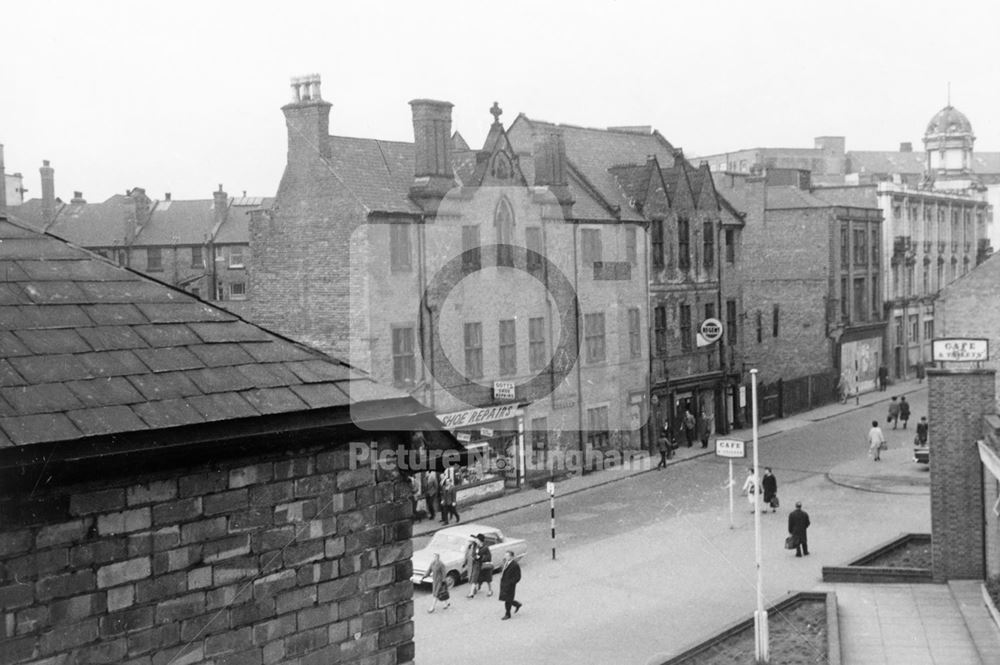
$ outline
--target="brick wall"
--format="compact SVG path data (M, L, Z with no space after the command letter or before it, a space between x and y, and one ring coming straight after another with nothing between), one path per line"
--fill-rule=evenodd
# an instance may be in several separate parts
M995 371L991 370L976 370L928 369L929 409L929 439L931 447L931 517L933 562L932 571L935 581L941 582L952 579L982 579L984 572L984 544L982 519L984 508L981 464L976 441L983 436L983 415L993 412Z
M5 501L0 545L0 605L4 643L0 664L125 663L140 665L192 665L207 663L404 663L413 661L409 484L370 469L350 470L347 451L313 448L288 454L244 456L235 461L184 468L172 473L147 473L19 495Z
M994 511L994 507L1000 497L1000 481L984 464L982 468L984 493L983 500L983 509L985 569L986 578L1000 575L1000 517ZM984 417L985 442L996 454L1000 455L1000 416L992 414Z

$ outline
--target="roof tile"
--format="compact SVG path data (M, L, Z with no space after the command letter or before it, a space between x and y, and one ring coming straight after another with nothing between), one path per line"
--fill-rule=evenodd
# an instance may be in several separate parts
M307 404L288 388L269 388L251 390L241 394L262 414L275 413L281 413L308 409Z
M291 386L290 389L298 396L302 399L312 408L320 408L347 405L349 401L345 393L335 384L310 384L306 385Z
M33 329L68 328L92 325L91 321L78 305L48 305L42 306L0 307L0 329L16 329L20 330Z
M0 246L0 260L35 260L44 255L48 260L78 260L80 256L80 250L51 237L39 236L41 237L11 239L5 230L5 241Z
M134 304L102 304L83 306L84 310L97 325L134 325L147 323L148 319Z
M116 432L142 430L148 427L128 406L118 405L70 411L66 414L78 428L87 436L93 436L109 434Z
M125 378L118 376L82 381L73 381L65 384L86 407L121 405L139 402L145 399Z
M282 385L286 386L299 384L300 380L295 374L279 363L271 363L269 364L247 364L238 366L237 369L249 379L256 388L264 388Z
M200 394L199 388L188 378L184 372L166 372L157 374L143 374L130 376L129 380L142 394L146 399L155 400L175 399Z
M126 270L108 262L94 259L89 256L81 259L79 255L76 261L22 260L16 263L22 269L26 279L37 281L63 281L67 280L78 281L117 281L130 278Z
M44 383L42 384L0 388L0 394L14 409L20 415L24 415L62 411L79 408L82 404L76 397L65 385L58 383Z
M125 326L99 326L90 328L82 328L77 331L94 350L100 351L139 348L143 348L147 346L146 342L129 327Z
M77 355L76 358L89 369L92 378L96 378L108 376L125 375L148 373L149 370L131 350L117 350L115 351L97 352Z
M17 373L7 360L0 358L0 386L6 386L23 385L25 382L23 378Z
M199 412L206 421L227 420L232 418L253 417L261 414L251 406L239 393L215 393L217 394L195 396L188 399L188 403Z
M22 445L52 441L69 440L79 438L81 434L79 430L65 414L59 413L22 416L0 419L0 427L15 445Z
M277 344L269 342L244 342L240 345L257 361L264 363L272 363L282 361L313 360L317 358L317 353L297 345L289 344Z
M8 358L13 356L22 355L30 355L31 352L13 333L5 331L0 331L0 357Z
M229 321L231 322L207 323L191 323L190 326L204 342L211 343L234 342L272 341L276 338L262 329L242 321Z
M33 303L41 304L81 303L89 301L89 298L78 284L70 281L40 281L42 282L24 283L24 292Z
M11 447L14 445L10 438L6 435L2 429L0 429L0 449Z
M187 377L204 393L233 392L254 388L253 382L233 367L216 367L209 369L202 369L186 372Z
M345 391L349 399L352 404L375 400L382 400L394 397L406 397L408 394L400 390L376 383L372 380L367 378L355 378L348 382L343 382L337 385L341 390Z
M12 305L23 304L28 301L28 297L24 293L19 284L13 283L7 284L0 284L0 305ZM20 281L13 278L8 278L13 282Z
M138 349L133 352L154 372L158 372L178 370L195 369L203 367L202 362L184 347L176 348Z
M133 330L147 342L151 347L176 347L197 344L200 340L186 325L180 324L160 324L142 325L134 326Z
M92 302L103 303L136 303L169 302L182 298L181 292L175 291L166 286L153 282L133 279L128 281L112 282L91 282L81 283L82 288Z
M234 365L241 365L254 362L253 358L238 344L224 343L220 344L200 344L188 346L189 350L201 359L206 366L210 367Z
M58 354L87 352L91 350L90 346L74 329L57 329L55 330L40 330L20 331L15 333L24 344L35 354Z
M206 420L191 406L184 399L174 399L136 404L132 408L151 428L163 428L201 423Z
M48 356L23 356L10 358L9 361L23 378L30 383L60 382L79 379L94 378L94 372L81 359L81 355L52 355Z
M284 366L296 374L304 383L314 383L345 380L350 377L350 368L345 365L338 365L315 359L304 361L284 363Z
M144 303L139 303L138 307L148 318L151 323L168 323L172 322L185 323L208 321L226 321L235 320L235 316L225 311L197 301L170 303L158 302L154 304Z

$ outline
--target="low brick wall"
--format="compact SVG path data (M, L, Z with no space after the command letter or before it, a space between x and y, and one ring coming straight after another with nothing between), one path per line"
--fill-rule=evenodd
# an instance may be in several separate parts
M900 536L863 554L845 566L823 566L822 571L823 582L834 583L907 584L912 583L934 583L931 569L892 566L873 566L868 563L877 560L886 554L908 543L915 543L927 544L931 542L931 534L918 534L908 533Z
M413 661L413 642L409 484L383 471L350 468L347 451L305 448L288 453L244 455L230 461L184 467L167 472L144 472L7 496L0 504L0 611L5 616L0 664L125 663L132 665L196 665L200 663L355 663L362 657L391 665Z

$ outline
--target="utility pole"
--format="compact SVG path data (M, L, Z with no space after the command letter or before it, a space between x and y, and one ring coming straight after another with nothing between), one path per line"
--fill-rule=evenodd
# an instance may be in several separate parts
M761 527L761 501L758 444L757 368L750 370L752 385L752 420L754 476L755 507L754 511L755 539L756 591L757 608L754 615L755 623L755 656L757 665L765 665L769 664L768 633L768 621L767 614L764 608L763 585Z

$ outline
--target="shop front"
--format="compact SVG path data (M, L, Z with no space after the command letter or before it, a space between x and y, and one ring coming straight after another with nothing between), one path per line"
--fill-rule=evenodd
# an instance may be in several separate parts
M726 405L723 375L720 371L706 374L685 377L657 384L652 390L654 399L650 399L657 428L662 431L664 424L668 424L676 445L684 445L688 443L684 424L686 415L690 413L695 423L692 445L705 435L728 432L731 418Z
M885 324L881 323L874 326L859 327L844 333L839 342L839 375L848 395L862 394L876 390L877 384L878 369L885 361L882 355L884 340Z
M522 486L524 481L526 461L523 408L518 404L502 405L448 413L437 415L442 424L468 451L469 464L464 468L456 468L451 472L456 486L458 503L469 503L502 493L505 488L514 488Z

